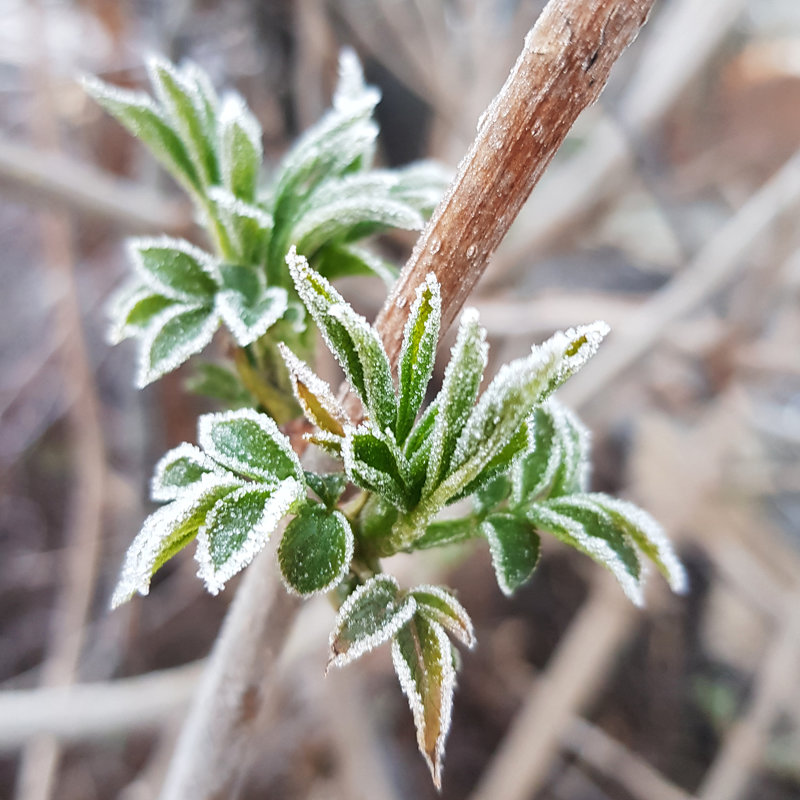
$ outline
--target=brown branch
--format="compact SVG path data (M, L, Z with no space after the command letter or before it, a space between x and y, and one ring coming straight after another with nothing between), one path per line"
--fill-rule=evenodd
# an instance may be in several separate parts
M502 90L483 115L476 138L446 196L423 233L376 322L391 360L398 356L407 312L417 286L428 272L433 271L441 282L444 329L452 322L485 269L491 257L581 111L596 100L606 82L613 63L636 36L655 0L551 0L526 38L524 47Z
M444 327L452 322L506 231L582 109L596 99L614 62L643 24L654 0L551 0L525 41L525 47L505 86L484 115L479 133L454 182L417 245L377 323L392 362L396 361L408 305L425 273L434 269L441 283ZM213 653L200 690L185 725L162 796L166 800L234 796L258 726L248 712L254 697L263 705L263 692L275 670L278 651L294 614L291 608L282 607L284 594L276 579L271 558L264 552L248 570Z

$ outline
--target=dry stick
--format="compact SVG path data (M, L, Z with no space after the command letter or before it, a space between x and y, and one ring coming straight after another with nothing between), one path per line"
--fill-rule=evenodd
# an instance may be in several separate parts
M100 548L105 472L105 458L98 399L83 333L80 305L77 291L70 220L64 213L43 213L42 228L45 262L65 288L57 310L56 336L62 337L61 360L65 390L68 382L73 384L74 396L67 415L74 475L65 522L66 557L60 577L61 581L51 622L51 632L41 673L41 683L45 686L63 686L73 682L78 667L85 625L90 609ZM31 740L24 749L18 770L15 795L20 800L47 800L51 793L61 751L57 739L42 735ZM58 145L58 131L47 73L46 52L38 53L35 77L39 113L34 122L34 135L42 145L55 149ZM34 17L43 22L42 10L37 3ZM40 26L32 40L43 43Z
M612 66L644 22L654 0L551 0L526 38L524 48L501 91L485 112L476 138L448 192L418 242L376 322L392 362L399 353L403 326L417 287L429 270L436 273L441 285L443 308L442 326L445 330L455 318L517 214L580 112L598 97Z
M81 163L50 149L36 149L0 138L0 184L34 197L85 215L112 223L134 232L168 232L174 234L185 232L191 225L191 211L187 204L169 200L159 193L112 175L91 165Z
M376 322L392 362L396 361L408 306L419 283L430 270L435 270L442 285L443 328L452 322L506 231L581 110L597 98L613 64L643 24L654 0L551 0L527 38L522 52L503 89L487 111L476 140L459 169L456 179L429 223ZM165 800L184 800L234 796L259 715L251 708L259 705L289 624L296 601L287 600L275 576L271 557L265 553L248 569L212 655L197 698L186 723L162 795Z
M618 326L609 342L585 369L563 388L561 395L569 404L579 405L593 397L641 357L651 351L656 342L663 336L671 322L691 311L721 287L741 265L748 249L790 211L800 205L800 150L763 185L698 253L681 273L630 316L628 320Z
M604 573L598 576L592 593L561 640L544 673L540 676L482 777L470 800L526 800L533 797L547 776L549 768L575 712L591 699L625 640L636 611L623 595L613 580Z
M735 724L705 778L698 793L699 800L736 800L743 796L750 780L763 759L763 752L773 724L797 687L797 673L800 666L800 592L796 591L788 596L782 617L782 624L765 656L755 682L753 698L744 717Z

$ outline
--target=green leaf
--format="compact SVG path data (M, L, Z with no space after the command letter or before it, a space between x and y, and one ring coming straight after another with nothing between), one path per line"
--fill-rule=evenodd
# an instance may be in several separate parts
M486 518L480 525L481 534L487 539L499 587L507 595L511 595L531 577L539 560L540 554L540 539L531 523L510 514L493 514Z
M677 593L687 592L688 582L686 571L677 557L671 544L664 533L663 528L645 511L632 503L599 493L581 495L587 502L591 503L609 515L614 525L634 541L643 554L653 561L668 582L672 590Z
M411 619L416 609L416 601L411 596L399 597L399 584L391 575L378 574L356 589L341 606L333 629L330 635L330 651L329 666L342 666L356 659L387 641Z
M464 542L474 538L478 533L477 520L473 517L466 517L457 519L436 521L427 526L422 536L414 541L413 550L426 549Z
M156 238L136 238L128 240L129 254L135 271L141 279L153 292L173 299L190 303L210 303L219 285L220 277L216 262L208 254L185 241L164 236Z
M164 375L176 369L192 355L201 351L211 340L219 324L219 318L212 308L204 306L193 306L176 303L155 317L142 336L139 353L139 363L137 375L137 387L142 388Z
M391 190L392 195L415 208L426 217L430 215L439 203L453 176L450 171L437 162L431 161L420 161L398 170L394 171L396 181Z
M261 273L266 260L274 223L273 218L260 206L250 204L238 198L225 188L215 186L208 189L207 196L208 205L207 214L207 227L218 229L222 225L222 234L221 243L224 244L226 258L239 264L258 267Z
M260 481L277 482L291 477L302 484L303 474L297 457L288 439L269 416L250 409L239 410L201 416L198 423L198 439L203 450L218 463L235 472Z
M431 273L419 287L405 327L398 367L399 395L396 428L397 443L402 445L411 430L425 395L425 391L430 380L433 370L441 320L441 300L439 286L436 276Z
M153 294L151 290L137 281L134 285L124 286L112 299L110 305L111 328L109 332L109 340L111 344L116 344L132 336L142 335L152 321L162 312L176 302L172 299L158 294Z
M165 454L156 465L151 483L151 498L155 501L164 502L179 498L184 490L196 484L207 475L214 475L226 478L232 477L194 445L183 443Z
M195 365L195 373L186 380L186 387L189 392L223 401L231 408L236 408L253 405L253 398L243 385L237 373L227 366L211 362L203 362Z
M375 276L381 279L388 288L392 287L397 279L399 272L395 265L366 249L353 245L334 242L321 247L314 256L313 265L318 272L330 281L347 276Z
M278 558L282 575L290 591L306 596L328 591L337 585L347 574L353 555L354 539L349 523L342 513L336 510L331 511L320 505L309 502L299 512L286 529L278 551Z
M200 178L183 143L151 98L147 94L119 89L94 78L85 78L82 83L87 92L91 96L123 125L132 134L144 143L159 162L189 191L196 192L201 188Z
M170 503L158 509L146 519L139 534L135 537L126 554L120 576L111 601L111 607L115 608L130 599L137 591L143 595L148 594L152 575L169 559L194 539L210 508L221 498L241 485L241 481L234 478L207 475Z
M450 642L443 627L418 613L411 621L396 633L392 643L393 662L403 691L408 699L416 727L418 746L430 770L434 784L438 789L441 785L441 774L445 743L451 722L452 702L456 678Z
M307 309L320 329L329 348L341 365L348 381L359 396L371 421L382 431L388 428L393 431L396 422L397 404L388 359L379 336L363 317L355 313L328 281L313 270L305 259L292 248L286 259L297 290Z
M288 293L281 287L265 288L262 274L254 267L225 264L220 268L225 289L217 294L217 310L239 346L245 347L259 338L282 317L288 307Z
M394 443L381 435L373 428L366 424L354 429L351 425L346 428L342 451L346 474L351 481L362 488L375 492L405 512L410 508L411 502L404 477L406 467L402 454Z
M462 313L456 342L453 347L450 360L446 368L442 388L436 400L439 409L431 436L432 445L425 488L426 493L432 492L441 482L448 472L451 458L458 438L472 411L487 360L488 346L485 341L486 331L479 325L477 311L469 308Z
M506 474L500 474L490 479L474 493L473 500L473 506L477 515L484 516L493 510L509 497L512 489L512 485L511 481Z
M611 571L617 579L623 590L635 605L643 605L641 568L635 546L627 533L615 527L610 516L580 495L574 495L533 504L524 511L526 517L538 530L548 532L563 542L584 553Z
M433 585L419 585L408 593L415 598L417 605L417 614L439 624L449 633L471 649L476 643L473 625L469 616L464 608L451 593L441 587Z
M235 196L249 203L254 201L256 192L263 154L261 141L262 133L259 124L242 99L235 95L229 95L224 100L219 118L220 165L223 183Z
M209 135L205 100L194 83L185 79L179 70L169 62L158 57L150 57L147 65L150 79L157 97L168 116L174 129L181 138L198 175L204 185L213 185L219 182L219 172L215 144Z
M408 483L411 493L416 497L420 496L426 480L432 444L431 432L435 422L438 407L435 402L427 407L406 440L404 449L408 466Z
M226 582L250 563L257 554L262 550L282 519L294 505L303 499L305 492L303 484L290 477L275 485L250 485L243 487L219 500L210 511L199 533L196 557L199 564L198 575L203 579L209 592L215 594L222 590Z
M335 397L329 385L319 377L283 343L279 343L280 352L288 369L294 394L306 417L310 421L319 429L336 437L344 437L344 427L349 423L345 410Z
M343 493L347 485L347 477L342 473L317 474L313 472L305 471L304 474L307 485L312 489L328 509L333 510L336 504Z

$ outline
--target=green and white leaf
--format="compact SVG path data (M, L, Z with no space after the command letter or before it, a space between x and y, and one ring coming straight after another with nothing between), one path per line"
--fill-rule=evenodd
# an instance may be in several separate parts
M298 459L288 439L269 416L259 413L252 409L240 409L232 411L201 416L198 423L198 442L205 452L219 464L237 473L257 480L275 483L290 477L303 484L303 472Z
M151 483L151 499L158 502L166 502L180 497L186 489L198 483L205 475L216 476L225 479L233 477L198 448L188 443L183 443L177 447L167 452L156 465Z
M304 471L305 478L307 486L314 492L328 509L334 509L337 503L347 486L348 482L346 476L342 472L324 474L314 473L316 472Z
M540 538L530 522L509 514L499 513L488 516L480 525L481 534L488 540L493 565L499 586L503 593L510 596L531 577L538 563L540 555Z
M287 527L278 550L278 559L284 582L290 591L303 596L309 596L331 590L347 575L354 550L354 537L348 521L340 511L328 509L321 505L307 502Z
M208 208L205 215L207 227L217 229L221 223L223 235L221 240L228 251L226 257L239 264L254 266L262 270L268 254L270 239L273 232L274 222L273 217L260 206L251 204L237 197L227 189L216 186L209 188L207 194Z
M336 242L327 244L318 251L314 258L314 265L318 272L331 281L347 276L374 276L380 278L388 288L392 287L397 279L399 271L395 265L366 248L354 245Z
M595 504L588 502L580 494L533 504L525 510L526 518L540 531L544 531L584 553L611 571L630 600L637 606L643 605L643 584L644 576L634 543L626 532L614 527L611 517L597 508Z
M219 325L219 317L213 307L175 303L154 317L140 339L136 385L141 389L166 374L176 369L191 356L201 351L208 345Z
M610 516L614 525L618 527L634 541L643 554L653 561L668 582L673 591L680 594L685 593L688 588L688 579L685 569L676 555L673 546L665 534L663 529L650 514L632 503L600 493L590 493L583 496L587 502L594 504Z
M436 789L441 788L441 774L445 743L451 722L452 702L456 679L451 644L444 627L420 614L416 614L413 619L396 633L392 642L393 663L403 691L409 702L415 724L419 749L429 767Z
M305 493L305 486L290 476L277 484L245 486L217 501L208 514L199 532L196 558L199 565L198 575L204 582L209 592L215 594L222 590L226 582L250 563L264 547L282 519L295 504L303 500Z
M420 538L414 541L414 549L426 549L460 543L473 539L478 535L478 520L471 516L462 518L445 520L438 520L429 524Z
M225 288L217 294L216 300L217 308L223 321L231 332L238 345L244 347L258 339L283 316L288 307L288 294L283 287L265 287L262 271L249 266L233 265L221 265L221 271Z
M260 125L243 100L238 95L230 94L224 97L218 120L220 169L223 183L236 197L250 203L255 199L263 154L262 145L262 133Z
M415 301L412 305L404 331L403 340L398 365L399 395L396 428L397 443L402 445L411 430L424 398L433 370L441 320L441 298L438 280L431 272L417 289Z
M290 375L294 394L307 419L321 430L338 437L344 437L344 428L349 422L346 412L334 395L329 384L320 378L283 343L279 343L279 348Z
M153 293L151 289L136 279L132 282L124 285L112 295L109 304L109 316L111 324L108 333L109 344L117 344L130 337L142 335L155 317L175 303L174 299Z
M218 500L242 485L241 481L231 476L204 475L194 486L182 493L179 498L160 508L148 517L127 551L119 579L111 600L111 607L115 608L127 601L137 592L143 595L148 594L152 575L169 559L194 539L209 510Z
M476 642L472 621L464 608L449 591L435 585L419 585L408 593L415 598L417 605L417 613L442 626L449 634L454 636L469 648L473 648Z
M410 621L416 609L416 602L412 596L400 597L399 586L395 578L384 574L378 574L356 589L345 601L340 608L334 628L330 635L330 656L328 665L340 667L356 659L387 641Z
M435 161L420 161L401 169L395 170L396 181L391 190L393 196L412 206L425 216L430 215L440 202L453 177L451 172Z

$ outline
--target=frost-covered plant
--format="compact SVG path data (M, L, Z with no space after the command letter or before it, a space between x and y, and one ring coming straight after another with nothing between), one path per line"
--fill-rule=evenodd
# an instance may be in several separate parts
M384 643L390 643L394 666L413 713L419 747L439 787L459 659L453 640L471 648L476 641L470 617L449 589L431 584L405 588L381 568L384 557L476 540L486 541L500 590L509 595L531 578L539 559L541 534L548 533L610 569L631 601L641 604L646 559L653 562L677 592L685 587L685 574L656 521L634 505L588 490L589 436L581 423L552 394L593 355L608 330L602 322L558 333L524 357L503 366L481 392L489 347L475 310L464 310L439 393L425 406L439 338L442 313L439 282L432 273L422 282L410 307L397 366L393 369L377 331L346 302L329 280L344 274L393 273L352 241L386 226L417 227L434 203L441 173L425 165L394 173L369 169L376 132L370 117L378 95L365 85L353 55L344 53L334 109L288 153L266 192L258 188L261 154L258 125L237 98L219 102L201 71L153 60L149 68L158 101L91 83L91 92L146 142L190 192L217 249L213 255L185 242L163 238L131 243L136 279L116 306L116 335L140 338L142 385L167 372L207 344L221 318L241 348L234 356L243 385L221 391L233 409L200 417L197 446L185 443L167 453L156 467L150 494L162 506L147 518L127 553L111 605L148 593L153 574L195 538L198 575L213 594L248 565L285 521L277 551L279 569L288 591L304 596L327 593L339 611L330 638L329 666L342 666ZM277 423L301 411L313 428L305 437L339 464L326 473L306 469ZM319 330L361 407L345 404L313 370L310 331ZM205 372L206 389L222 380L220 367ZM455 519L446 509L460 501L468 511Z
M331 111L302 136L264 183L260 126L241 98L232 93L219 98L205 73L192 63L177 67L155 56L147 62L154 96L116 88L91 77L84 82L89 93L145 144L193 199L197 217L208 233L214 252L208 253L183 240L166 237L129 240L133 277L119 292L113 305L112 342L135 336L139 343L138 385L143 388L205 348L223 322L243 352L237 362L239 378L261 406L283 421L297 409L287 407L285 373L273 345L284 340L311 357L313 337L286 270L285 255L293 243L321 273L333 279L344 275L376 274L391 284L397 270L357 241L385 228L420 229L446 185L447 175L434 163L420 163L400 170L372 169L378 127L372 118L380 93L365 83L356 55L346 49L340 59L340 76ZM204 370L202 384L219 393L224 374L213 368ZM226 380L225 399L247 396Z

